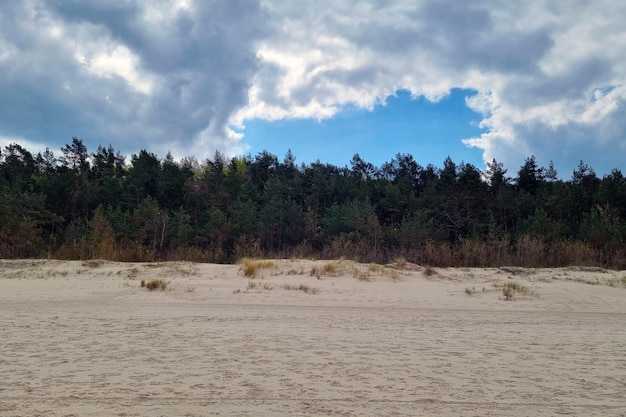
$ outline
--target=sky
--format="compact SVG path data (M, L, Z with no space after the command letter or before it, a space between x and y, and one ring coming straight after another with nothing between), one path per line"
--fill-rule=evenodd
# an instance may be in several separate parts
M74 137L82 138L90 151L109 144L127 156L145 149L163 158L169 150L174 157L210 158L218 151L228 156L255 154L266 150L282 158L290 148L300 164L319 161L347 167L354 153L378 166L400 153L413 155L420 164L442 166L446 156L483 168L492 159L502 162L512 176L531 154L545 167L552 161L561 178L569 178L581 159L601 176L616 168L626 172L626 2L610 0L583 1L433 0L308 1L300 0L0 0L0 147L16 142L35 153L48 147L60 156L59 149Z

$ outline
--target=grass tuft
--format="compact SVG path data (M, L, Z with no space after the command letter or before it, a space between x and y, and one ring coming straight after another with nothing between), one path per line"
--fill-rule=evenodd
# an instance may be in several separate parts
M365 281L369 282L372 280L370 275L370 271L366 270L362 271L362 270L355 269L353 273L353 276L359 281Z
M309 275L314 276L320 279L322 275L330 276L334 276L342 273L347 270L348 264L345 260L341 259L342 260L332 261L328 262L321 266L314 266L311 270Z
M301 291L307 294L317 294L319 291L319 289L311 287L305 284L293 285L288 284L284 284L282 287L283 289L288 290L297 291Z
M276 263L271 260L256 260L248 258L244 258L241 262L243 271L245 276L250 277L257 277L259 270L264 269L269 269L276 268Z
M390 278L395 282L400 281L400 273L396 270L389 267L380 265L375 263L369 263L367 268L369 272L383 276L386 276Z
M273 289L275 287L274 286L268 283L258 283L254 281L250 280L245 291L246 292L257 290L256 291L268 290L268 291Z
M166 282L160 279L154 279L146 282L145 283L143 279L142 282L143 286L141 287L146 286L144 287L151 291L156 289L160 289L161 291L165 290L167 286Z
M505 300L509 301L513 300L515 295L526 296L536 296L537 294L533 291L527 287L522 284L512 281L514 282L507 282L502 285L502 292Z

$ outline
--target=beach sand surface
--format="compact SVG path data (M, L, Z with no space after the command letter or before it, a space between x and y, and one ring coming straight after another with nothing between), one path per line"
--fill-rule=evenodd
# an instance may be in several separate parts
M512 416L626 416L626 271L608 271L598 268L526 269L513 267L469 269L425 268L402 261L388 266L358 264L347 261L276 260L256 270L256 277L245 276L243 266L184 263L117 263L105 261L0 260L0 416ZM140 283L161 278L168 286L163 290L146 290ZM507 284L517 289L507 301L502 287Z

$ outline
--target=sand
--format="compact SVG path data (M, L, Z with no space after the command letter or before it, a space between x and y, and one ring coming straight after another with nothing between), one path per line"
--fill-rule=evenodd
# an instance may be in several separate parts
M419 266L405 263L386 268L343 262L332 263L333 274L310 275L313 268L329 265L329 261L278 260L274 268L259 270L256 278L245 277L241 266L184 263L126 264L101 261L84 262L30 261L0 261L0 416L443 416L626 416L626 272L587 268L525 270L520 268L444 269L425 270ZM508 281L522 285L529 291L506 301L501 286ZM141 280L162 279L168 284L164 292L140 287Z

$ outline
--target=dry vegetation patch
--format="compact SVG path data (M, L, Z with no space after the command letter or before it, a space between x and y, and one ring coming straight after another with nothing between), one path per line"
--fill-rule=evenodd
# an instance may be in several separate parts
M410 262L406 261L403 257L400 257L395 259L387 265L388 268L397 270L406 271L419 271L423 269L420 265Z
M537 270L532 268L525 268L519 267L507 266L505 267L501 267L500 270L514 276L522 276L533 275L537 273Z
M381 276L390 278L395 282L399 280L401 275L395 268L374 263L370 263L365 265L342 259L341 260L331 261L321 265L313 266L310 272L310 276L316 276L319 280L323 276L339 276L344 274L351 275L359 281L372 281L373 276Z
M83 262L82 265L84 267L93 268L97 268L105 264L107 262L106 261L99 259L91 259L93 260L88 260Z
M583 267L573 266L558 270L553 275L539 279L542 282L568 281L582 284L593 285L607 286L615 288L626 288L626 278L625 271L612 271L597 267Z
M470 296L473 296L481 294L486 292L486 288L484 287L477 288L475 287L466 287L465 289L465 293Z
M241 268L245 276L250 277L256 277L261 269L272 269L276 268L276 263L272 260L256 260L248 258L244 258L241 262L242 265Z
M238 290L234 291L235 294L242 293L256 292L256 293L273 290L279 288L290 291L301 291L307 294L317 294L320 290L305 284L290 284L274 285L266 282L250 280L245 290Z
M163 291L167 288L167 284L164 280L160 279L154 279L147 281L142 279L140 283L141 287L146 287L150 291L159 289Z
M368 270L372 273L376 274L390 278L395 282L399 281L401 278L401 273L397 270L388 266L385 266L373 263L369 263L368 266Z
M264 290L266 291L273 290L275 286L271 284L267 283L258 283L254 281L248 281L248 285L245 291L245 292L254 291L260 291Z
M319 291L319 289L312 287L309 286L305 284L292 285L290 284L284 284L283 283L282 288L286 290L297 291L301 291L307 294L317 294Z
M320 266L314 266L311 270L309 275L314 276L319 279L323 276L336 276L346 272L350 269L351 262L341 259L342 260L332 261L328 262Z
M536 297L539 295L537 293L526 286L520 283L514 281L510 281L502 284L494 284L495 287L501 290L505 300L509 301L513 300L515 296L528 297Z
M620 277L599 277L595 276L587 277L580 277L576 276L572 277L568 276L557 278L554 279L586 284L591 285L602 285L617 288L626 288L626 276Z
M577 272L582 272L601 273L607 273L609 272L605 269L600 267L586 266L569 266L571 267L566 267L565 270Z

